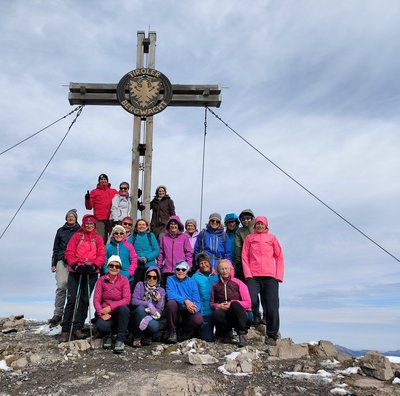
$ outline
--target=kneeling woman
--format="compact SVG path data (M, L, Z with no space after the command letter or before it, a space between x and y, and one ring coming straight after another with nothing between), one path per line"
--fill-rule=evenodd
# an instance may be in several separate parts
M103 349L112 349L112 334L116 332L116 340L114 348L114 353L122 353L124 350L124 344L128 335L128 328L130 313L128 306L130 301L130 288L128 279L120 274L122 266L120 256L114 255L108 259L107 268L109 273L100 277L96 285L93 302L98 316L96 327L100 335L104 336L103 345Z
M132 298L132 304L135 308L132 319L133 335L134 338L133 343L133 347L139 347L142 345L150 345L152 340L152 336L159 331L160 327L159 320L163 311L165 302L165 290L160 285L161 276L159 269L155 266L151 266L146 270L144 281L137 283Z
M217 265L217 271L219 275L219 280L213 284L210 301L210 306L213 311L212 316L216 329L216 336L220 337L226 342L232 342L232 329L233 327L239 336L239 346L244 346L248 343L246 336L249 324L247 311L251 311L251 298L247 286L241 281L233 276L233 268L231 262L225 259L220 259Z

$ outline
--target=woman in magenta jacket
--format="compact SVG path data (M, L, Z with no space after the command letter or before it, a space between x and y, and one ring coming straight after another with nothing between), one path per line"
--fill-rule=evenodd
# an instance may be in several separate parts
M116 341L114 347L114 353L120 353L124 351L124 343L128 335L128 326L130 318L130 311L128 307L131 295L129 283L128 279L120 274L122 264L119 256L113 255L108 260L107 266L108 274L100 277L96 285L93 301L98 317L96 324L96 328L100 335L104 336L103 343L103 349L112 349L112 334L116 332Z
M262 216L258 216L255 220L254 232L245 238L242 253L242 262L244 275L251 295L253 310L256 309L258 293L260 294L263 308L267 311L263 313L267 323L267 334L265 342L269 345L275 345L279 330L279 282L283 282L284 268L284 260L281 247L276 237L269 233L267 217Z
M179 217L177 216L171 216L168 221L165 227L165 231L160 238L160 253L157 259L157 265L162 273L162 277L161 286L165 287L167 277L174 274L176 263L180 261L186 261L191 269L192 266L193 252L188 235L184 231L184 227Z

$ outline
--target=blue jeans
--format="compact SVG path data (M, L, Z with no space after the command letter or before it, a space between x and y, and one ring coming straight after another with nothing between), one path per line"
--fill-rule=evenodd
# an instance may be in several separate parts
M134 338L141 338L143 335L150 336L158 332L160 328L160 323L158 320L152 319L149 323L146 329L143 331L139 329L139 325L141 321L144 317L148 315L149 314L145 312L145 307L143 306L137 306L134 311L133 314L133 334Z

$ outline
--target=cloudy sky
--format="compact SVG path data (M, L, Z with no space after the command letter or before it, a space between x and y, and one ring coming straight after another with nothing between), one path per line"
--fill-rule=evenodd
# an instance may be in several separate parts
M296 0L238 2L230 0L191 2L161 1L95 0L11 1L1 0L0 30L1 152L71 111L67 98L69 82L115 83L135 66L137 31L157 31L156 67L175 84L221 84L223 91L218 115L274 162L395 256L400 257L399 169L400 37L400 3L395 0L306 1ZM285 257L285 281L280 287L282 335L297 342L324 339L352 348L399 349L400 295L400 263L360 235L243 142L209 113L205 173L204 212L239 212L246 207L269 218L270 230L281 242ZM77 208L81 219L84 212L84 192L95 187L99 173L107 173L113 186L130 178L132 117L119 106L87 106L17 217L0 240L1 263L0 292L0 316L23 313L28 318L46 319L51 317L55 283L50 267L53 239L68 209ZM204 108L169 108L155 117L152 191L158 184L166 184L182 219L199 217ZM0 191L0 229L2 233L58 145L72 120L71 116L27 142L0 156L2 187Z

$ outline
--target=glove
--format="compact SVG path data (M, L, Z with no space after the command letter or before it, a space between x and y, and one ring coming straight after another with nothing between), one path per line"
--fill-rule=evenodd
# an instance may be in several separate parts
M152 317L147 315L147 316L144 317L141 321L139 325L139 329L142 331L143 331L147 328L149 323L152 319Z
M97 270L97 266L93 264L84 264L76 267L75 272L82 274L91 274L93 273Z
M138 257L138 264L143 265L145 265L147 262L147 258L142 256L143 257Z
M88 189L87 192L85 195L85 200L90 200L90 194Z
M77 269L79 267L77 263L73 263L71 266L71 267L74 272L78 272Z
M154 305L151 303L149 303L146 309L146 312L151 313L149 314L154 315L158 312Z

